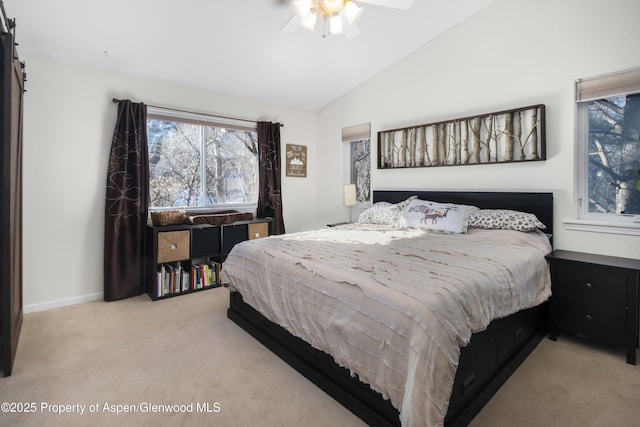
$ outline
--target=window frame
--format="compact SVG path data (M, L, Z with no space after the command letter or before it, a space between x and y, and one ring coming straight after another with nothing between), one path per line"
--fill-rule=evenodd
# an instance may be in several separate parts
M205 126L248 131L257 133L257 122L211 115L201 113L147 106L147 121L151 119L173 121ZM149 207L149 211L167 211L179 209L191 213L195 213L209 211L217 209L233 209L241 211L257 211L257 197L255 203L249 203L213 204L209 205L195 206ZM206 200L206 184L205 173L206 165L204 141L202 139L200 148L201 152L200 178L201 184L200 195L203 200Z
M587 231L631 235L640 235L640 214L597 213L588 211L589 183L589 101L599 99L636 93L640 93L640 68L627 71L582 79L576 81L575 130L575 160L576 164L575 185L575 219L565 221L565 227L570 230Z

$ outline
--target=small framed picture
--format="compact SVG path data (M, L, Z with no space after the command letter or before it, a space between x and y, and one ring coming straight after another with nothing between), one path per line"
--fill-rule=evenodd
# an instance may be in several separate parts
M307 177L307 146L302 145L286 144L286 177Z

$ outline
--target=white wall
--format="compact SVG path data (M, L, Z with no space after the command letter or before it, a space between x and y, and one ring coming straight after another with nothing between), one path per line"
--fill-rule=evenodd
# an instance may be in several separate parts
M22 54L20 58L26 61L28 78L24 104L24 227L23 231L24 261L24 303L26 312L102 298L103 286L103 247L105 191L107 162L117 110L112 98L127 98L149 104L249 119L279 121L286 125L281 130L283 148L286 143L307 145L310 159L307 178L286 178L283 173L283 207L287 232L310 228L315 222L315 191L317 177L315 143L316 118L314 113L291 110L222 95L194 88L102 71Z
M553 191L555 202L555 247L565 249L635 258L640 258L640 241L638 237L565 230L562 221L574 218L575 183L574 81L579 78L640 67L640 27L637 22L640 11L640 2L636 0L541 0L496 0L493 4L323 109L318 113L318 146L324 149L317 154L320 168L318 179L319 215L327 221L344 218L344 213L336 208L341 196L340 163L333 160L342 154L339 131L342 127L368 121L372 122L372 185L374 189L447 189ZM547 158L544 162L389 170L376 170L377 131L458 118L531 105L546 104L546 130Z

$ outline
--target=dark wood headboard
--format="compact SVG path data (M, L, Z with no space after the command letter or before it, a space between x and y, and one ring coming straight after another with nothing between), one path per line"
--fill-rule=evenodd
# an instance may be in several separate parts
M547 227L545 233L553 235L553 193L549 192L490 192L440 191L394 190L373 190L373 202L385 201L393 203L397 203L414 195L423 200L429 200L439 202L472 205L482 209L508 209L535 214L538 219Z

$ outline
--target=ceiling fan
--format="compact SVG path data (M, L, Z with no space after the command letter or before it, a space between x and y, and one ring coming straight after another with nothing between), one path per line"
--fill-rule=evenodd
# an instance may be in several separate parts
M284 26L280 31L285 32L291 32L301 27L314 32L318 21L322 22L322 36L342 34L349 38L357 36L360 32L356 24L364 11L355 3L362 3L402 10L407 10L411 8L414 0L291 0L290 7L294 15Z

